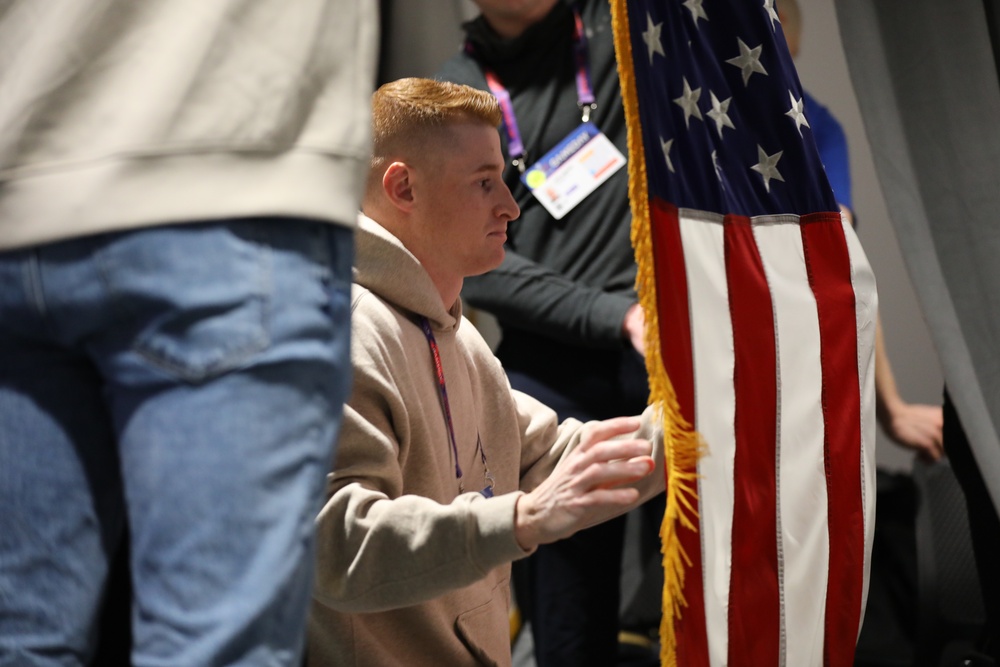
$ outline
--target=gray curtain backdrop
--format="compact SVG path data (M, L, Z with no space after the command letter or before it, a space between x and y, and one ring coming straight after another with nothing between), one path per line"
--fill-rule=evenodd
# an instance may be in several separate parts
M993 1L975 0L835 0L844 49L891 219L942 364L944 378L996 507L1000 508L1000 218L1000 89L990 29Z

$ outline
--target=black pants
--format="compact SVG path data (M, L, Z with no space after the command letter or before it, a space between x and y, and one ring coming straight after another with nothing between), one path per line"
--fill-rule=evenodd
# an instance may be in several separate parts
M986 622L978 649L1000 664L1000 520L973 454L970 445L947 390L944 394L943 417L943 444L957 478L966 498L971 535L986 615Z

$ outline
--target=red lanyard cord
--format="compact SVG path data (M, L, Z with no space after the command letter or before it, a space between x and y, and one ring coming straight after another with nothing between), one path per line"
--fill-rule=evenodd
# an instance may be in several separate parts
M456 479L461 479L463 475L458 459L458 454L452 419L441 358L437 343L427 317L420 317L420 324L429 345L437 377L439 396L447 427L450 444L454 458Z
M448 432L449 440L455 463L455 473L460 485L460 491L464 492L464 487L461 481L463 474L458 459L457 441L455 436L449 401L447 395L446 383L439 349L428 319L420 316L420 323L430 349L438 383L439 396ZM485 480L488 485L480 492L487 497L491 497L495 481L489 470L485 453L479 433L477 431L477 448L483 464Z

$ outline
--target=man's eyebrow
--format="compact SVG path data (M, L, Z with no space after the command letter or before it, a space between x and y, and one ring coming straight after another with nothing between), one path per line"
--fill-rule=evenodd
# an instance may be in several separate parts
M474 170L474 173L482 173L498 171L503 171L503 165L499 163L492 162L488 162L482 164Z

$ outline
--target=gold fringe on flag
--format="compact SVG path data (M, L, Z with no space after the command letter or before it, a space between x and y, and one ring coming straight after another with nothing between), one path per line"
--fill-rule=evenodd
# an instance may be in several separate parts
M686 604L683 593L685 570L692 562L681 546L677 535L678 525L694 531L698 531L697 494L697 462L703 450L702 440L683 417L670 379L663 364L656 293L657 288L652 246L646 166L639 113L626 0L610 0L618 71L626 120L629 161L629 194L632 217L631 237L638 268L636 287L645 317L646 362L650 391L649 403L658 405L663 423L666 488L666 507L660 531L664 580L660 634L661 646L661 664L665 667L677 667L677 645L676 624Z

